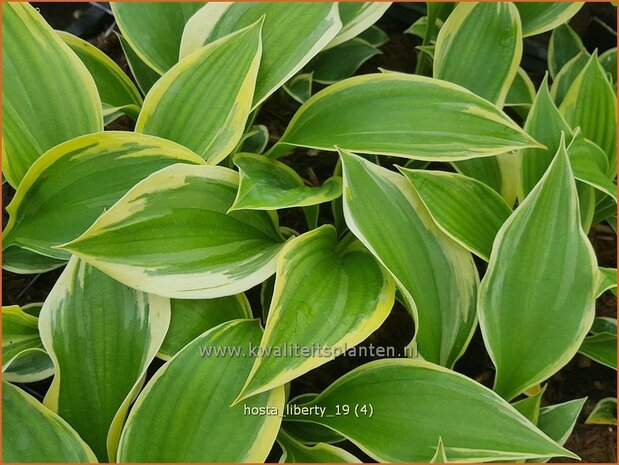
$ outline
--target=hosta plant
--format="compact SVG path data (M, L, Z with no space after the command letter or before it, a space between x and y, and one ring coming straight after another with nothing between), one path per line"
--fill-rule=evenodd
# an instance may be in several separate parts
M406 30L422 44L408 53L415 73L368 65L366 60L379 55L389 36L376 25L390 3L111 3L118 36L128 67L123 68L94 45L68 33L56 31L28 3L3 3L3 161L8 219L3 232L3 268L13 273L35 275L55 270L57 280L43 302L4 301L2 363L3 459L7 462L446 462L547 461L579 458L565 446L589 393L557 403L543 396L551 379L578 354L616 371L616 318L596 314L596 299L616 289L616 269L599 265L588 232L595 227L616 230L616 49L589 52L567 22L582 8L582 3L427 3L427 14ZM523 38L548 34L548 74L532 78L522 67ZM414 329L404 344L385 322L395 314L404 315ZM282 130L267 117L282 101L295 111ZM483 378L484 351L495 370ZM604 417L605 401L588 422Z

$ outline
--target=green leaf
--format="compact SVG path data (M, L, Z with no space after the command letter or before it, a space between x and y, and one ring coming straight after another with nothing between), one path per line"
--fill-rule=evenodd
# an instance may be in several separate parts
M350 40L320 53L307 64L304 70L312 73L314 81L323 84L330 84L342 80L351 76L358 70L361 65L374 56L382 54L377 48L361 39L354 38Z
M294 438L283 431L280 431L276 440L284 451L278 463L361 463L361 460L343 449L329 444L321 443L311 446L307 446L298 441Z
M110 207L138 182L162 168L177 163L204 164L203 160L188 149L169 141L154 137L127 132L111 132L107 131L77 138L54 147L37 160L24 178L7 210L10 216L9 222L3 233L3 248L17 245L60 260L69 259L69 253L54 247L78 237L95 221L104 210Z
M252 109L254 109L293 76L333 38L341 26L337 11L337 3L233 3L208 3L189 21L184 31L180 56L184 57L203 46L264 18L262 33L263 52L257 77ZM231 60L231 65L238 66L236 58Z
M462 86L502 108L508 92L516 75L522 55L522 32L517 10L513 3L459 3L450 15L438 34L435 53L433 76Z
M326 48L334 47L347 41L357 36L371 27L374 23L378 21L391 5L392 2L337 2L338 9L341 20L342 26L337 35L327 46Z
M422 357L430 361L451 367L464 351L476 325L475 304L479 278L470 253L443 233L435 224L419 196L404 176L394 173L347 152L341 152L344 183L344 213L348 227L364 244L394 277L406 300L415 322L416 330L415 341Z
M548 89L547 76L541 84L524 125L525 131L546 146L546 150L538 148L529 148L519 152L520 162L520 177L519 198L521 202L531 191L535 187L546 171L558 149L562 132L571 139L572 130L561 114L553 101Z
M154 358L163 340L170 321L170 304L168 299L141 293L125 286L87 264L73 257L54 286L41 311L39 324L43 343L54 363L56 375L45 397L44 404L65 419L88 443L101 461L114 460L117 443L129 407L139 390L149 364Z
M294 170L283 163L263 156L245 153L234 156L234 163L239 168L240 182L238 192L230 211L247 209L260 210L273 210L285 208L310 206L331 201L342 195L341 178L337 177L328 178L321 187L307 187L301 177Z
M605 291L610 290L616 295L617 289L617 268L609 268L599 267L599 274L598 285L596 291L596 298L602 295Z
M537 427L560 445L564 445L571 434L579 415L586 401L586 397L581 399L577 399L563 403L541 408ZM527 460L527 462L538 463L543 463L548 462L549 458L536 458Z
M60 143L78 136L102 130L103 124L100 101L95 83L84 65L33 7L26 3L8 3L3 10L3 38L2 49L3 59L2 146L3 173L10 184L16 188L33 162L49 149Z
M541 34L568 22L583 6L584 2L519 2L514 2L518 9L522 23L524 37Z
M254 359L246 348L258 346L262 332L257 320L235 320L217 326L196 339L179 352L156 373L139 396L130 414L122 435L118 457L118 462L263 462L267 457L276 438L284 406L284 388L280 387L252 398L240 405L230 407L250 369ZM238 349L244 356L229 351Z
M530 396L515 402L512 402L511 405L526 418L534 424L537 425L539 419L540 413L540 409L542 397L545 391L547 386L546 385Z
M2 252L2 269L19 274L33 274L44 273L56 269L65 265L66 261L45 256L17 246L7 246Z
M523 69L519 67L506 97L505 106L530 107L535 98L536 92L535 87L528 74Z
M320 443L326 443L328 444L342 442L345 438L331 429L316 423L308 422L298 422L291 421L282 423L282 429L287 435L291 436L298 441L304 444L313 445ZM297 405L304 404L314 399L319 394L311 393L308 393L300 395L289 401L289 405Z
M567 24L563 24L553 30L548 47L548 69L551 77L555 79L560 70L572 59L585 49L581 39L575 31Z
M160 74L145 63L142 60L131 47L124 37L120 34L117 35L122 48L128 65L135 80L143 95L146 95L155 82L160 78Z
M4 380L12 382L25 383L38 381L48 378L53 375L54 371L52 361L43 349L38 327L38 318L25 312L17 305L2 307L2 375Z
M617 201L617 191L616 186L606 175L608 162L602 149L594 143L584 138L582 132L578 132L571 143L567 150L569 155L571 165L576 179L597 189Z
M264 151L269 141L269 129L264 125L255 125L250 128L250 131L243 136L243 140L240 147L239 152L248 152L258 154L262 154Z
M124 38L138 57L148 66L162 75L178 62L181 39L186 22L206 3L202 2L177 3L171 2L153 2L139 3L111 2L110 5L119 28Z
M608 318L596 318L590 331L591 335L587 336L580 347L579 352L593 360L601 364L617 370L617 320Z
M156 172L138 184L113 206L99 217L84 234L70 243L63 245L62 249L77 255L116 279L136 289L175 298L214 298L240 293L262 282L275 272L275 261L283 241L277 225L277 218L265 212L251 211L227 212L232 205L238 186L238 173L226 168L211 166L197 166L177 164Z
M444 24L437 37L433 72L434 77L460 85L502 108L517 73L522 54L522 33L517 8L511 3L462 3L457 5ZM512 205L516 196L516 187L509 156L470 160L454 164L457 170L468 176L480 180L500 193Z
M428 78L400 73L381 73L353 77L334 84L312 96L296 113L278 144L267 154L272 157L282 156L296 146L307 147L320 150L335 151L336 147L361 153L387 155L434 161L459 160L476 157L487 157L522 148L540 146L502 112L493 105L456 85Z
M583 70L589 59L590 55L584 50L583 50L568 62L559 72L553 81L550 92L557 106L560 105L572 84L581 71Z
M617 136L617 98L606 76L605 72L599 63L596 52L589 59L583 70L576 78L565 95L559 108L568 123L573 127L579 126L582 130L583 135L604 150L608 159L608 176L615 176L617 169L617 154L616 150Z
M616 91L617 77L617 47L607 50L601 54L599 58L600 64L604 69L610 76L610 82L614 85Z
M593 250L580 224L577 192L564 143L561 142L557 155L540 182L514 212L500 230L494 244L489 265L479 290L478 308L480 324L487 349L497 369L494 390L507 399L511 399L528 388L550 377L570 360L578 349L594 318L594 290L597 277L597 264ZM539 241L545 237L552 237L553 241Z
M586 424L617 425L617 399L611 397L600 400L596 405L585 421Z
M64 463L85 462L97 462L96 458L88 446L70 426L60 417L45 407L31 396L19 388L2 380L2 458L7 463L24 462L28 463L43 462L60 462Z
M436 447L436 451L434 455L430 461L430 463L447 463L449 462L446 455L444 446L443 441L441 436L439 436L438 443Z
M438 227L446 234L461 245L488 262L494 239L499 229L511 213L511 209L498 194L480 181L458 174L438 171L418 170L399 168L411 183Z
M429 21L428 16L422 16L416 21L407 29L403 32L406 34L410 34L418 37L422 39L426 38L428 34L428 27ZM443 23L440 19L436 18L434 28L429 29L431 33L428 38L429 43L436 40L437 35L440 28L442 27Z
M358 35L357 37L376 47L379 47L389 42L389 37L382 29L375 25L373 25ZM340 8L342 5L340 3Z
M265 332L260 345L260 352L238 399L244 399L286 383L317 367L330 361L363 341L383 323L393 306L395 297L395 283L382 270L370 253L357 241L336 243L336 229L330 225L325 225L289 241L278 256L277 270L274 293L269 310ZM295 348L301 350L299 354L289 352Z
M212 164L217 164L233 151L242 137L249 114L262 50L260 34L262 22L258 21L250 26L207 45L179 62L156 82L147 96L136 124L136 131L159 136L179 143L191 149Z
M206 331L220 324L231 320L244 318L248 319L252 318L251 306L244 294L205 300L187 300L171 299L171 318L169 328L158 354L159 357L168 360L189 343Z
M313 79L311 73L303 73L294 77L283 86L284 91L293 98L293 99L302 104L309 99L312 93L312 83Z
M64 31L57 31L61 38L77 55L82 61L94 79L102 104L122 108L122 112L136 120L142 104L142 97L133 83L117 64L110 58L96 47L88 42Z
M444 450L450 461L460 462L521 460L530 457L576 456L551 440L495 393L463 375L424 361L400 359L373 361L348 373L336 381L316 398L305 405L325 408L324 415L315 414L285 417L287 421L312 421L329 427L342 434L372 458L380 462L428 462L435 454L439 437L445 442ZM335 415L337 406L351 405L351 415ZM371 406L372 414L362 414L361 406ZM353 416L353 405L357 414Z

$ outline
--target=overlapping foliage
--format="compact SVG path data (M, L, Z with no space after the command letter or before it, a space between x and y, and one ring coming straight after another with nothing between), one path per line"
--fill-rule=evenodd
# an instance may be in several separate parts
M389 38L375 25L390 3L111 3L133 80L105 54L84 40L54 29L27 3L3 3L3 163L5 180L15 189L3 238L3 269L28 275L65 267L44 303L3 306L3 458L9 462L259 462L276 459L274 443L280 444L282 462L360 462L341 442L347 440L378 462L546 461L553 457L578 458L564 447L585 400L546 405L543 384L579 353L616 370L617 319L595 316L595 300L607 291L616 292L616 270L599 266L586 232L601 222L616 230L616 50L589 53L568 23L581 3L428 3L427 14L406 32L422 37L415 75L387 70L351 77ZM290 398L290 383L368 339L389 316L397 301L408 310L416 331L402 357L373 361L353 369L322 391ZM456 371L478 326L496 371L493 390ZM551 31L547 75L537 86L522 68L523 38ZM301 104L280 138L255 121L266 101L274 96L293 99ZM307 183L285 160L292 152L338 160L322 182ZM308 230L295 231L280 220L288 210L304 212ZM18 385L52 378L42 403ZM135 121L135 131L107 131L104 126L124 115ZM587 420L591 423L608 421L612 400L605 399ZM244 294L259 286L261 307ZM287 346L311 350L290 354Z

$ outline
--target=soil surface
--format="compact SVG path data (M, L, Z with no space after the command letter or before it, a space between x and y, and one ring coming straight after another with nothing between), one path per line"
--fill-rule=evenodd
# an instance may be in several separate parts
M584 425L585 419L599 400L606 397L616 397L616 372L578 354L569 364L547 382L548 386L542 404L549 405L587 396L586 404L566 447L579 455L583 462L616 462L616 426ZM86 3L34 3L54 28L68 30L89 40L112 58L130 75L125 59L115 34L113 18L106 12L107 4L90 5ZM362 66L360 74L375 72L380 68L411 73L415 71L416 55L415 47L420 45L420 40L403 32L424 10L423 4L395 4L377 24L390 36L390 41L381 47L382 54L371 59ZM589 51L597 49L601 52L616 45L616 34L612 32L616 23L616 9L608 4L586 4L570 24L578 32ZM2 297L5 305L40 302L45 299L61 272L57 270L39 275L19 275L4 271L2 278ZM291 382L291 397L305 392L319 392L351 369L368 362L369 358L343 356ZM283 160L297 171L309 185L319 184L332 175L337 161L335 154L304 149L299 149ZM389 318L363 345L392 346L401 353L412 338L414 329L411 316L397 303ZM281 90L270 98L262 108L255 123L268 126L271 144L280 137L299 105ZM488 386L492 385L494 370L478 330L464 356L457 363L455 369ZM526 40L523 65L538 85L542 80L546 67L545 49L549 38L549 33ZM616 235L608 225L596 225L589 234L601 266L616 267ZM290 209L279 212L281 225L303 233L308 228L301 209ZM596 303L597 316L616 316L617 300L608 291ZM49 385L49 380L21 386L41 400ZM247 293L256 316L261 317L260 288L254 288ZM133 122L124 116L107 127L119 130L133 130ZM319 218L319 224L334 222L329 205L322 205ZM6 182L2 188L4 208L15 193ZM373 461L350 443L343 443L345 448L367 462ZM281 454L277 444L267 460L277 462ZM395 161L383 156L379 163L388 167ZM449 165L433 164L429 168L450 169ZM149 371L153 373L161 364L157 359ZM8 219L3 209L3 227ZM314 92L322 86L314 85ZM482 272L485 264L479 263Z

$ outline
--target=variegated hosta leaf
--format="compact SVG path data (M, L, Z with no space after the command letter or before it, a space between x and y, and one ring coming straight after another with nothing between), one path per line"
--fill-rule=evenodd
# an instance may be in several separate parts
M546 171L558 149L561 137L561 133L565 133L566 137L571 138L571 128L560 113L549 92L546 77L541 84L524 125L525 131L545 145L547 149L537 148L529 148L519 152L520 162L520 181L519 196L521 201L526 197L539 181Z
M142 104L142 97L133 83L117 64L110 58L96 47L88 42L64 31L57 31L61 38L77 55L82 61L94 79L102 104L108 106L121 108L121 112L126 114L136 120Z
M611 84L615 87L616 92L617 76L617 47L613 48L608 50L601 54L599 58L600 64L603 68L609 75Z
M274 293L269 310L265 332L260 345L261 350L239 398L243 399L284 384L327 362L363 341L379 327L388 316L395 300L395 283L381 268L372 255L356 240L337 243L336 230L330 225L325 225L289 241L279 254ZM309 353L299 357L288 353L288 347L296 347Z
M541 389L529 396L517 401L511 403L512 406L530 421L534 424L537 425L539 419L541 402L544 393L546 389L546 384Z
M376 47L379 47L389 42L389 37L382 29L375 25L373 25L358 35L357 37ZM340 3L340 7L343 5Z
M177 163L204 164L203 160L188 149L169 141L155 137L126 132L114 132L108 131L80 137L54 147L37 160L24 178L7 210L10 216L9 222L3 233L3 247L21 246L56 259L69 259L69 253L54 247L73 239L83 233L105 209L109 208L138 182L162 168Z
M127 42L141 60L160 74L164 73L178 62L180 44L185 25L195 12L202 8L205 2L151 2L141 3L111 2L110 5L119 28Z
M580 347L579 352L584 355L601 364L617 370L617 319L602 317L595 319L590 331L591 335L587 336Z
M617 425L617 399L611 397L609 398L605 398L599 401L594 408L594 410L590 413L585 422L587 424Z
M314 445L320 443L325 443L330 444L342 442L345 438L330 428L311 422L296 422L292 421L282 423L282 431L302 443L308 445ZM304 404L316 398L319 394L311 393L308 393L300 395L289 401L289 405L299 405Z
M563 24L553 30L548 47L548 69L551 77L555 79L560 70L572 59L585 49L581 39L575 31L567 24Z
M64 418L88 443L101 461L114 460L120 432L130 405L138 391L149 364L154 358L168 329L170 318L170 304L168 299L143 293L127 287L73 256L44 303L39 320L42 341L54 363L56 374L44 400L46 406Z
M518 12L514 4L507 3L464 3L458 4L441 29L436 42L433 76L462 86L502 108L516 74L522 55L522 33ZM510 205L514 202L516 194L515 174L510 163L512 157L508 156L463 161L454 165L461 173L479 180L490 186L502 195Z
M457 242L488 262L494 239L499 229L511 213L511 209L498 194L480 181L458 174L438 171L420 170L412 170L401 167L400 171L408 178L439 228Z
M328 444L321 443L311 446L307 446L298 441L294 438L281 430L278 435L277 440L283 451L279 463L361 463L362 461L347 451L339 447Z
M7 381L21 383L33 382L48 378L53 375L54 371L52 361L44 350L39 333L37 317L24 312L18 305L2 307L2 377Z
M219 163L233 150L241 139L250 110L262 49L260 34L263 21L259 21L241 30L209 44L182 60L159 79L153 86L146 98L136 125L136 131L159 136L179 143L191 149L213 165Z
M187 300L171 299L171 318L169 328L159 352L158 357L168 360L185 346L206 331L222 323L236 319L252 319L252 312L248 301L243 293L231 296L204 300Z
M535 87L528 74L521 68L518 69L507 95L505 102L505 106L518 107L524 107L529 108L535 98L536 92Z
M571 434L579 415L587 398L582 398L559 404L543 407L540 410L537 427L558 444L563 446ZM526 460L532 463L543 463L548 462L549 458L538 458Z
M599 267L599 274L598 285L596 291L596 298L602 295L605 291L610 290L616 295L617 293L617 268L609 268Z
M258 320L236 320L219 325L197 338L179 352L154 375L140 395L132 409L122 434L118 457L118 462L212 462L219 463L262 462L267 458L279 430L285 401L283 387L257 395L239 405L231 406L249 372L254 359L248 347L258 347L262 332Z
M309 99L312 94L312 73L303 73L294 77L283 86L284 91L293 98L293 99L302 104Z
M304 405L324 408L324 414L288 416L286 421L312 421L329 427L340 433L378 462L428 462L435 454L439 436L443 439L446 456L453 462L468 462L520 460L531 457L576 456L551 440L498 395L467 377L439 366L424 361L400 359L374 361L355 369L336 381L312 401ZM338 404L350 406L351 415L335 415Z
M378 21L391 5L392 2L337 2L338 9L341 20L342 26L337 35L327 46L326 48L334 47L347 41L355 37L369 28Z
M4 6L2 15L3 35L2 50L3 60L2 143L3 174L11 185L16 188L33 162L49 149L60 143L78 136L102 130L103 124L100 101L95 83L85 66L34 8L27 3L8 3Z
M238 188L238 174L227 168L212 166L196 166L177 164L154 173L138 184L113 206L99 217L85 233L61 248L81 257L104 272L135 289L175 298L214 298L240 293L260 283L274 273L276 257L283 244L283 239L278 229L276 216L260 211L243 211L226 213L232 205Z
M240 180L239 189L234 203L230 210L254 209L259 210L273 210L292 207L301 207L328 202L333 200L341 195L341 178L337 177L328 178L321 187L308 187L294 170L281 162L259 155L244 153L234 156L234 163L239 168Z
M617 98L604 70L600 65L595 52L590 58L581 73L577 76L564 97L559 108L568 123L573 127L579 126L582 130L584 136L602 148L608 157L608 176L615 176L617 169Z
M428 28L429 24L428 16L422 16L406 30L403 33L408 34L414 35L422 39L429 35L429 40L425 43L429 43L432 41L436 41L436 37L440 28L444 24L441 20L437 18L435 19L433 28Z
M2 269L19 274L35 274L48 272L58 268L66 264L66 260L61 260L38 254L27 249L16 246L7 246L2 252Z
M250 130L244 134L242 142L240 146L239 152L248 152L258 154L262 154L266 148L269 141L269 129L264 125L255 125L251 126Z
M542 179L509 218L497 235L488 268L480 287L478 308L481 327L486 346L497 370L494 389L506 399L511 399L528 388L550 377L570 360L578 349L593 320L594 314L594 293L597 277L597 265L594 253L580 223L576 186L563 141L553 162ZM552 241L539 241L545 237L552 237Z
M342 152L344 187L344 212L348 228L359 238L394 277L404 296L415 321L416 329L415 340L422 358L451 368L464 351L476 325L475 305L479 278L471 254L441 231L435 224L419 196L404 176L380 167L350 153Z
M557 106L560 105L572 84L576 78L584 68L590 58L590 56L586 50L583 50L565 64L554 79L551 87L550 92Z
M522 23L524 37L541 34L557 27L569 21L583 6L585 2L514 2L519 11Z
M118 38L122 48L128 65L135 80L143 95L146 95L152 86L161 76L158 72L148 66L136 53L122 35L117 33Z
M207 44L264 18L262 33L263 52L257 77L252 109L254 109L295 74L333 38L342 27L337 10L337 3L271 3L223 2L221 3L209 3L194 15L188 23L183 34L180 54L182 58ZM230 65L234 67L238 66L236 58L232 58ZM227 79L221 81L226 84Z
M5 463L47 463L51 462L72 463L97 462L96 457L88 446L66 421L45 407L33 397L17 387L3 380L2 385L2 458Z
M375 55L381 54L380 50L360 38L354 38L337 46L324 51L319 54L310 61L304 70L312 73L314 81L324 84L331 84L351 76L358 70L360 66Z
M436 451L434 455L430 461L430 463L448 463L449 461L446 455L445 449L442 438L440 435L438 441L436 448Z
M274 157L284 155L296 146L332 151L337 147L361 153L389 155L433 161L458 160L477 157L488 157L512 150L540 146L502 112L489 102L456 85L429 78L401 73L382 73L354 77L339 82L312 96L296 113L278 144L267 155Z
M436 45L433 76L462 86L501 107L504 102L510 87L516 75L522 54L522 35L518 12L513 3L459 3L450 15L438 34Z
M617 201L617 187L606 175L608 164L605 154L601 148L583 136L579 129L573 140L567 149L569 156L571 165L576 179L597 189Z

